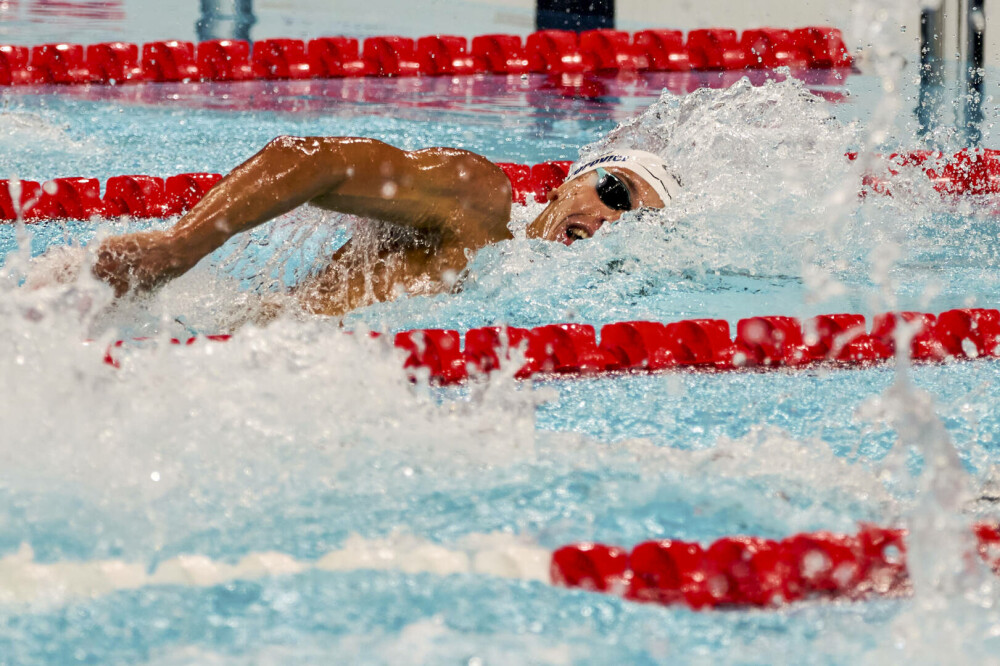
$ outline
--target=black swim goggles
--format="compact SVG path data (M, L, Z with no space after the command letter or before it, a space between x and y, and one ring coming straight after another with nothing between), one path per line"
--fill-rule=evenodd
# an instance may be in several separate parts
M596 168L597 179L596 192L602 204L614 210L625 211L632 210L632 198L628 187L622 179L602 168Z

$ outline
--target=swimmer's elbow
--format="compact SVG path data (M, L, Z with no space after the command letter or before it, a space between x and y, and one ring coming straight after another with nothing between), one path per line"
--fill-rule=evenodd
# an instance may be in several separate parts
M317 137L308 137L285 135L281 135L273 139L265 146L264 151L271 153L306 153L318 147L321 139Z
M326 194L350 181L374 181L376 174L370 164L389 165L403 163L403 151L377 140L353 137L318 137L282 135L271 140L261 152L268 170L271 174L290 174L304 188L313 192L312 196Z
M402 152L378 140L358 137L324 137L281 135L271 140L265 147L263 152L300 160L310 160L320 162L335 160L339 162L347 155L356 151L387 150Z
M330 150L324 146L324 139L319 137L307 137L283 135L271 140L259 153L259 157L263 159L268 171L273 174L305 169L316 175L323 173L325 161Z

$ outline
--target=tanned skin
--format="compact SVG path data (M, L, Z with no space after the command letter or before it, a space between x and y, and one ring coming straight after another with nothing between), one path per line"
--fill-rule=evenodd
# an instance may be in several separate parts
M333 316L410 291L445 291L449 286L448 276L458 275L475 252L489 244L512 238L508 227L512 198L509 180L497 166L475 153L449 148L404 151L373 139L326 137L278 137L221 180L171 228L163 231L147 231L109 238L100 244L93 273L112 286L117 296L151 290L184 273L231 238L306 203L328 210L411 228L410 240L378 248L380 260L373 269L352 258L352 240L334 254L325 270L294 290L305 311ZM603 205L595 193L596 174L589 173L569 181L548 194L549 205L527 228L527 236L567 243L592 236L605 222L616 221L623 213ZM662 207L663 203L646 183L624 170L611 169L628 185L636 206Z

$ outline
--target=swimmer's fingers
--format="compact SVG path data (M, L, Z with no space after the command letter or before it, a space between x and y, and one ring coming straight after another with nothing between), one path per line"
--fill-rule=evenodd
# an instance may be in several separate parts
M97 257L92 272L99 279L110 285L114 291L116 297L121 297L131 289L131 282L130 275L131 271L129 258L132 254L119 249L118 244L105 241L97 251Z
M167 236L161 232L150 231L109 238L102 242L98 250L93 272L96 277L110 285L114 290L116 297L120 297L131 291L149 291L184 272L184 268L170 244Z

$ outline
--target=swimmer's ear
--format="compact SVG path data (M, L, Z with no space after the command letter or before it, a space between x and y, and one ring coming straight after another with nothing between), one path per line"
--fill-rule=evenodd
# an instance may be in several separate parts
M558 198L558 194L557 194L559 187L553 188L548 191L546 198L548 202L552 202Z

